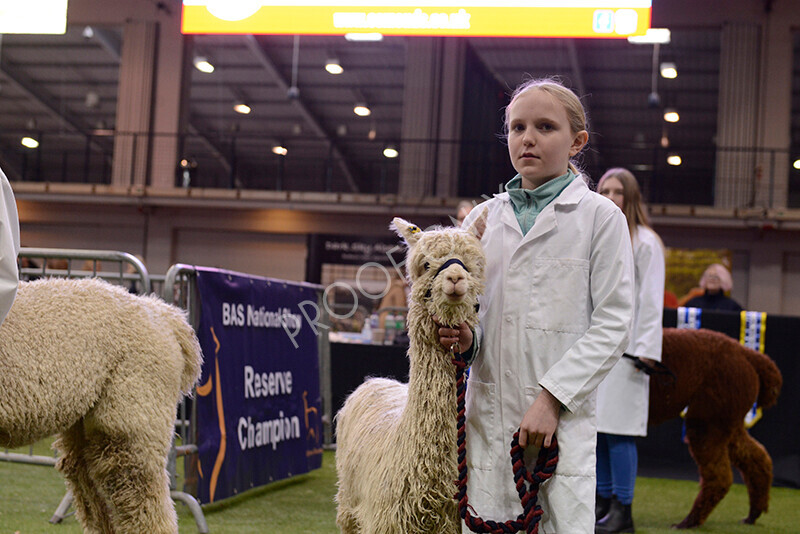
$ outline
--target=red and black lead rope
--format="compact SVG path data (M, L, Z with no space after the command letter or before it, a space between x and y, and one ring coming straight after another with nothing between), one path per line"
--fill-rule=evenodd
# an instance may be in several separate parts
M537 504L539 485L553 475L558 461L558 445L554 435L550 448L540 448L534 472L529 474L523 459L524 450L518 443L519 430L513 435L510 453L515 484L524 511L515 520L510 520L503 523L483 519L473 514L474 510L469 506L467 494L467 480L465 414L465 401L466 385L465 372L467 364L463 357L451 348L452 362L457 368L458 433L457 434L459 479L455 482L458 490L454 498L458 504L459 514L469 529L477 533L502 534L523 531L529 534L537 534L540 520L543 513L541 506Z

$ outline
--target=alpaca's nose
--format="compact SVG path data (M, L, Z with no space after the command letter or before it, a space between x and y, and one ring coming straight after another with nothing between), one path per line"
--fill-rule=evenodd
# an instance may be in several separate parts
M446 276L446 280L447 280L455 285L456 284L460 281L465 279L465 277L463 273L459 271L455 271L453 272L449 272Z

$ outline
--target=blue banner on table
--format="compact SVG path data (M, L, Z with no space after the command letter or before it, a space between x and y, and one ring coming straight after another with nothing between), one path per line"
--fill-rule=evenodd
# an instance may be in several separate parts
M197 442L199 450L199 470L198 500L202 503L215 502L257 486L310 471L321 466L321 402L318 365L318 341L315 329L317 291L307 285L213 269L197 268L197 282L201 304L198 335L205 357L201 381L197 389Z

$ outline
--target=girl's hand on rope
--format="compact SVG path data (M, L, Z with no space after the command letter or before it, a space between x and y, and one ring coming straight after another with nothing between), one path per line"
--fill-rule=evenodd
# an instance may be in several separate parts
M473 333L465 321L456 327L449 326L440 324L437 316L434 315L432 318L434 322L438 327L439 342L448 352L453 344L457 344L455 351L458 353L468 350L471 346L473 342Z
M549 448L559 420L561 404L549 391L543 389L524 416L520 426L519 443L523 448L530 445L540 448Z

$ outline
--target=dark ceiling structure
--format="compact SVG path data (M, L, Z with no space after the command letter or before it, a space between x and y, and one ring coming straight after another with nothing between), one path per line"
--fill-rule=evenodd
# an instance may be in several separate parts
M215 67L210 74L193 69L188 94L188 118L181 150L185 176L176 161L176 184L204 187L396 193L400 158L386 158L385 147L402 148L401 127L404 111L404 78L408 37L387 37L379 42L350 42L339 36L198 36L188 37L194 58L207 57ZM583 157L583 166L595 179L609 166L627 166L641 179L648 195L663 202L702 203L711 201L719 85L720 29L672 29L671 43L658 46L632 44L623 39L530 39L466 38L473 72L481 72L502 97L527 77L557 75L581 96L590 118L590 147ZM120 28L71 26L65 35L4 35L0 47L0 164L12 180L108 183L114 142L122 36ZM498 167L499 176L486 176L486 183L473 183L462 196L494 191L508 168ZM504 150L497 137L503 98L494 109L482 110L497 118L496 129L488 133L492 147L469 147L469 151ZM664 78L658 73L663 63L675 64L676 78ZM324 68L328 59L336 59L344 71L333 75ZM368 117L354 114L355 103L366 103L372 112ZM23 136L34 137L40 144L35 150L20 145ZM664 121L666 108L679 112L679 122ZM681 155L681 166L668 165L668 155ZM236 113L234 104L249 105L249 114ZM465 95L474 85L469 73L464 80ZM682 191L692 185L691 199Z

